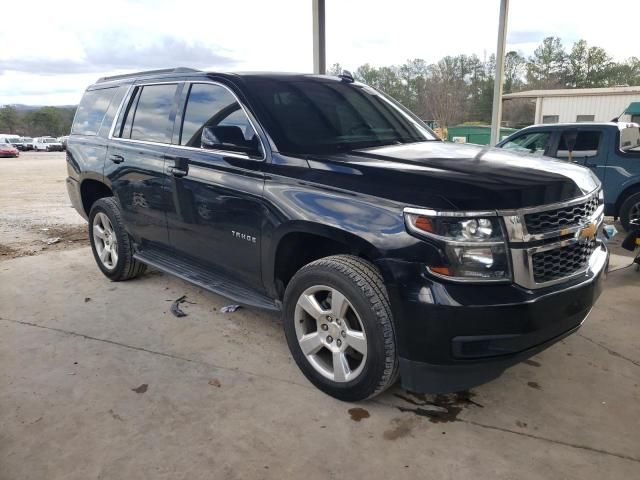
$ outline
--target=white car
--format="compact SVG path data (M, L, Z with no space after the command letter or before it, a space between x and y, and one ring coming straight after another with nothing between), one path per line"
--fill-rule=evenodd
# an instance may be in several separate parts
M55 138L51 137L35 137L32 144L34 151L63 151L64 149L63 145Z

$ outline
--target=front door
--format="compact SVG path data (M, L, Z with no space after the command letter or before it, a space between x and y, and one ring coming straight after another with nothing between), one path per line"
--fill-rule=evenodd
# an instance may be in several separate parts
M147 242L168 246L168 237L166 211L170 205L169 198L168 178L165 171L165 155L172 137L175 114L175 103L178 91L178 84L142 85L135 87L117 124L111 141L109 145L105 165L105 176L110 182L114 194L119 201L125 226L136 242L144 247Z
M263 169L265 154L260 140L250 120L234 94L223 85L211 83L195 83L185 85L186 106L180 109L176 123L180 131L174 135L174 145L165 153L172 207L167 211L170 243L177 253L200 262L203 267L221 270L228 275L256 288L262 289L260 257L261 229L266 213L262 196L264 181Z

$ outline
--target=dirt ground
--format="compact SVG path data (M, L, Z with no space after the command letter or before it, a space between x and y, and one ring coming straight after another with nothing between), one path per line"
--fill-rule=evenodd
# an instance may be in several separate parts
M614 255L615 269L606 280L604 292L580 331L527 361L507 370L499 379L454 395L415 395L396 386L374 400L355 404L340 402L319 392L304 378L289 355L279 316L248 308L225 314L220 310L230 301L153 269L129 282L111 283L98 271L84 234L84 221L70 208L64 185L64 155L42 153L0 163L0 243L11 252L0 260L0 480L173 479L423 479L564 479L589 480L637 478L640 470L640 389L639 273L628 267L630 256ZM185 294L188 302L181 305L187 316L178 318L170 313L171 302ZM49 246L43 241L60 236L62 240Z
M0 158L0 260L85 246L88 240L86 222L72 207L67 195L65 183L66 171L65 152L24 152L17 158Z

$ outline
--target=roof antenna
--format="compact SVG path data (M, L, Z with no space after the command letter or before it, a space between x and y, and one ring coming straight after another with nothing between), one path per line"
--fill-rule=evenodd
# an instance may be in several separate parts
M352 83L354 82L354 79L350 71L346 70L343 70L341 74L337 76L341 79L341 80L345 82Z

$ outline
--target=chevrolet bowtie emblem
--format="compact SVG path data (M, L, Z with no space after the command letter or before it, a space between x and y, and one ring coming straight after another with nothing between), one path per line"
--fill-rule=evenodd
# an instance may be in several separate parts
M594 237L597 231L597 224L595 223L591 223L583 228L583 229L579 231L578 236L578 238L590 238Z

